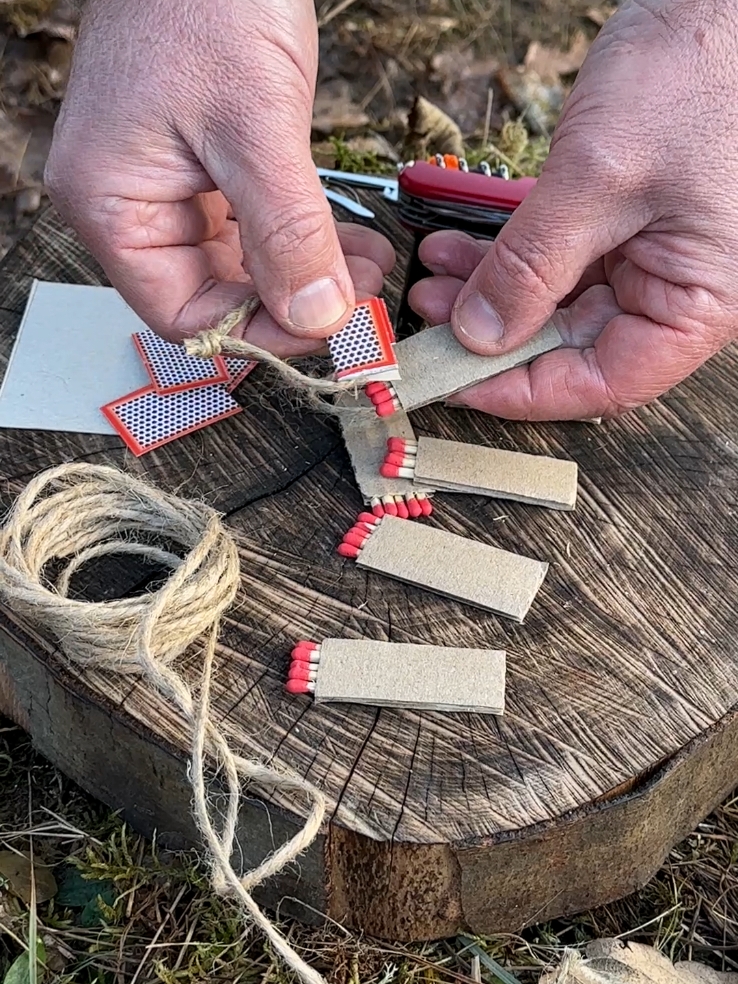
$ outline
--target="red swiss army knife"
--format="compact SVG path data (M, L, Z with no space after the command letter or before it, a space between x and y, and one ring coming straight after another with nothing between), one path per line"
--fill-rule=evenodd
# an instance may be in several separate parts
M451 155L437 155L425 161L412 162L401 166L398 177L397 198L400 221L414 233L415 241L408 268L397 323L398 338L420 327L420 320L409 307L407 299L410 286L428 273L418 258L418 247L426 234L441 229L457 229L482 239L493 239L537 181L533 178L509 179L506 167L494 172L486 162L471 170L465 160Z
M457 229L482 239L493 239L537 181L533 178L510 179L507 167L502 167L493 171L487 161L471 168L463 158L439 154L422 161L410 162L398 166L398 179L345 173L318 169L321 178L382 189L386 198L397 203L400 221L414 234L414 244L407 271L402 300L396 323L397 338L403 337L420 327L420 320L409 308L407 297L411 285L429 273L418 258L418 248L425 235L440 229ZM372 218L374 214L359 203L326 189L326 194L361 217Z

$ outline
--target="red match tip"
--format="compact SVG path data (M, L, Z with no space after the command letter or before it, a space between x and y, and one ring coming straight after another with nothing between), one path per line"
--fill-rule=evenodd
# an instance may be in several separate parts
M385 383L375 381L367 384L364 388L366 395L370 397L375 394L386 392L387 388Z
M372 525L377 525L377 516L371 513L365 512L361 512L357 518L357 522L361 522L366 523Z
M372 508L374 517L380 519L386 515L384 507L381 503L376 503Z
M385 463L404 467L412 467L415 463L414 458L410 458L398 452L391 452L386 455L384 461Z
M401 438L394 437L390 437L387 442L388 451L395 452L404 453L406 448L406 440Z
M362 540L367 538L373 530L371 531L367 530L362 524L357 523L347 532L360 536Z
M389 416L395 413L394 401L390 401L386 403L376 404L375 405L376 414L380 417L384 417Z
M338 555L355 560L358 556L360 551L359 548L343 541L337 548Z
M297 646L292 651L291 656L292 660L309 662L312 655L315 653L316 649L308 649L303 646Z
M410 514L409 513L408 507L405 501L396 501L397 509L397 513L398 517L404 519L408 519Z
M393 464L385 463L380 467L380 474L386 478L398 478L400 470L399 466Z
M319 644L312 641L304 640L300 640L295 643L295 648L299 648L306 649L311 651L315 651L319 648Z
M366 535L363 536L351 530L343 536L342 544L347 544L358 549L362 547L368 535L369 535L367 531L363 531Z
M308 664L294 663L290 666L288 674L288 680L303 680L307 682L310 680L311 668Z
M397 510L397 506L395 502L386 502L384 506L386 514L392 516L397 516L398 512Z
M419 518L422 514L422 510L421 503L416 498L412 497L407 500L407 507L410 518Z
M429 499L425 498L419 500L422 516L430 516L433 512L433 507Z
M295 694L307 694L309 691L308 686L306 681L304 681L293 679L288 679L285 685L285 688L288 693Z

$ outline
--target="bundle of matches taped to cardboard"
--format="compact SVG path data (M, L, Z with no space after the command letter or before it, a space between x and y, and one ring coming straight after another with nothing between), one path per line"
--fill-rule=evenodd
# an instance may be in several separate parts
M386 514L407 518L416 518L422 515L430 515L432 511L431 499L433 488L427 484L421 489L416 489L411 481L404 478L387 478L382 475L381 470L388 440L392 438L414 440L415 435L408 417L403 411L386 418L380 418L370 413L350 413L340 414L339 419L345 445L349 454L356 481L365 503L378 518ZM371 411L371 404L362 393L355 398L350 394L341 394L336 402L344 409Z
M562 345L562 339L555 327L549 324L517 350L498 356L481 356L468 351L456 338L449 323L422 330L395 344L394 349L400 378L392 382L373 381L365 387L365 393L374 405L378 417L387 417L401 410L410 411L446 399L454 394L512 368L529 363L539 356Z
M358 566L472 605L519 622L523 621L547 573L549 564L510 552L442 530L390 516L379 518L363 512L338 546L340 556L355 560Z
M578 471L576 462L555 458L432 438L413 439L392 437L387 440L387 453L379 471L384 478L410 481L421 490L425 484L436 490L484 495L567 511L573 510L576 504Z
M374 706L502 715L504 708L506 656L505 651L467 649L361 640L327 639L320 643L299 641L292 651L286 689L291 694L311 694L316 703L347 702Z

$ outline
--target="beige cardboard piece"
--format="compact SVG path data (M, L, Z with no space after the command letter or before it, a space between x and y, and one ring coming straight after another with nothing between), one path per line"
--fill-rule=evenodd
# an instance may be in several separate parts
M576 502L578 469L575 462L566 460L450 441L421 437L418 442L414 481L420 488L427 483L435 489L481 494L564 510L573 510Z
M314 695L316 702L346 702L377 706L398 707L455 712L502 714L504 709L505 677L505 651L453 648L361 640L327 639L321 645Z
M498 356L480 356L469 351L458 342L449 323L423 330L397 343L394 348L402 378L392 383L403 409L409 411L444 399L464 389L507 370L530 362L537 357L560 346L563 340L555 327L549 324L523 346L512 352Z
M361 392L356 400L350 394L342 394L337 401L343 407L367 409L365 413L359 412L345 413L339 417L343 438L350 457L357 484L366 503L375 497L412 494L417 491L411 480L385 478L379 473L387 451L387 441L391 436L411 440L415 439L408 415L401 411L384 418L377 417L371 401ZM431 491L426 486L423 491Z
M519 622L523 621L546 575L549 564L528 558L416 522L385 516L366 541L355 562L359 566L511 618Z

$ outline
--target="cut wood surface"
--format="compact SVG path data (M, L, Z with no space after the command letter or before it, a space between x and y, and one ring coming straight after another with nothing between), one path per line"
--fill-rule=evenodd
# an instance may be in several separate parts
M213 706L237 747L295 769L324 790L330 805L327 829L299 865L269 886L264 898L290 897L321 911L369 933L411 939L468 931L517 930L527 923L597 904L636 888L655 870L667 852L735 783L738 749L737 571L738 354L732 345L666 397L647 408L603 425L510 423L437 404L410 415L417 434L572 459L579 466L579 499L574 512L554 512L487 498L439 492L429 525L552 564L524 626L365 570L336 556L335 547L363 507L336 422L295 409L258 367L236 392L245 412L135 460L116 437L0 431L1 503L5 508L38 471L66 460L114 464L180 495L201 497L225 514L240 548L243 587L219 642ZM13 696L42 751L142 830L155 830L174 844L194 841L185 768L188 743L179 717L136 682L66 667L54 645L4 612L0 645ZM503 718L315 703L283 693L290 652L297 639L358 638L507 651L506 709ZM102 273L53 212L48 212L5 260L0 278L0 360L7 360L33 277L95 284ZM243 862L250 865L294 826L289 803L248 801L244 807ZM93 565L76 587L87 597L112 597L144 587L156 572L129 557ZM390 206L374 195L370 203L404 256L409 238L395 225ZM386 295L395 310L403 274L400 265ZM194 680L199 662L195 651L187 660Z

